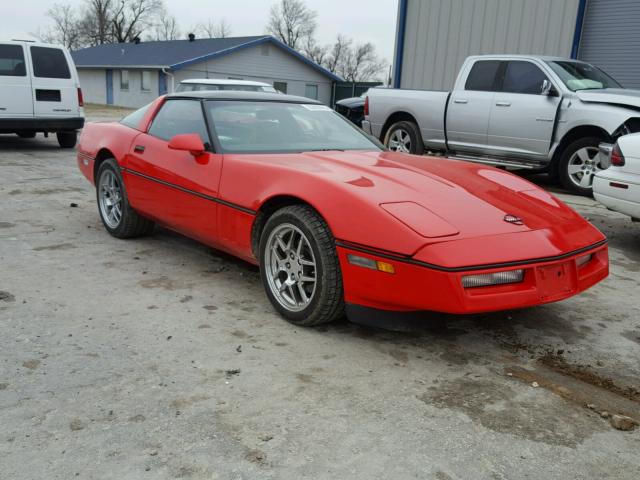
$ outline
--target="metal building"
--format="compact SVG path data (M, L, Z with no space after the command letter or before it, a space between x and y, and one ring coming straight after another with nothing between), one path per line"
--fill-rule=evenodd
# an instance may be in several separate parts
M394 86L398 88L447 90L452 87L459 68L467 56L481 54L541 54L584 59L597 65L609 73L627 88L640 88L640 0L399 0L394 67Z

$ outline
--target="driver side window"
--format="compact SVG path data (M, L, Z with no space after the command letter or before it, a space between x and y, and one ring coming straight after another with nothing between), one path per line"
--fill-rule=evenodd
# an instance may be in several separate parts
M155 117L148 132L152 136L168 141L176 135L182 134L195 133L199 135L204 143L210 143L210 140L203 114L200 101L188 99L183 100L181 99L176 100L172 99L167 100Z
M537 95L541 94L542 90L543 80L549 80L539 67L528 61L508 61L504 75L503 84L501 91L507 93L532 94Z

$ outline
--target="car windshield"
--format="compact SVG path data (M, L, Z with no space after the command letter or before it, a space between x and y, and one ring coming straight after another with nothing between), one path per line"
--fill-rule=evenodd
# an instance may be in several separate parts
M181 83L176 90L177 92L200 91L217 91L221 90L230 91L249 91L258 92L260 91L265 92L276 93L276 90L272 87L268 86L252 85L230 84L220 84L198 83Z
M584 62L566 61L551 61L547 62L552 69L569 89L573 91L594 89L615 88L623 88L619 83L603 71L592 65Z
M215 130L224 151L238 153L262 153L343 150L380 150L380 148L361 131L328 107L316 104L300 104L279 102L223 101L208 101L208 108L213 120Z

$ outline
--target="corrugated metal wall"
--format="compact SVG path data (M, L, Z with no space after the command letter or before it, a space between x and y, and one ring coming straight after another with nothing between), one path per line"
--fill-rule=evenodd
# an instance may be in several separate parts
M452 87L459 68L467 56L478 54L543 54L570 57L579 0L408 0L404 49L401 77L401 88L448 90Z
M588 0L586 8L578 57L581 59L597 65L611 75L625 87L640 89L640 0Z

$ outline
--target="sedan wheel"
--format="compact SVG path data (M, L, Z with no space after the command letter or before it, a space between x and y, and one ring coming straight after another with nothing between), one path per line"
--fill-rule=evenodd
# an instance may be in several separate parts
M341 317L344 312L344 298L341 272L336 250L335 241L324 219L313 209L305 205L294 205L282 208L269 217L260 236L259 256L261 268L261 279L267 295L275 309L290 322L303 326L311 326L329 322Z
M271 290L274 296L283 307L294 312L304 309L312 300L316 290L316 265L315 258L308 239L300 229L291 224L284 223L272 230L267 241L267 249L265 253L265 267L268 271L267 278Z
M119 181L113 171L109 170L104 170L99 180L98 187L98 198L100 211L104 221L109 227L114 229L118 227L122 219L122 192Z
M568 168L569 177L575 186L582 188L591 188L593 183L593 178L596 173L602 170L601 163L599 157L599 149L594 147L583 147L573 154L569 161Z

